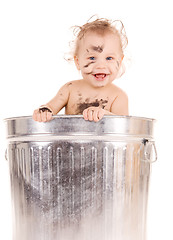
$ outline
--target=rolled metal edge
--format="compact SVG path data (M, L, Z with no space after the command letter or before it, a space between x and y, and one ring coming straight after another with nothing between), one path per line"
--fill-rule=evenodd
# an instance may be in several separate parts
M24 136L106 136L104 135L113 136L139 137L146 138L153 138L154 127L155 119L141 117L127 116L104 116L103 119L96 123L92 121L85 121L82 115L54 115L52 121L44 123L37 122L33 120L31 116L17 117L4 119L6 125L7 139L19 137Z

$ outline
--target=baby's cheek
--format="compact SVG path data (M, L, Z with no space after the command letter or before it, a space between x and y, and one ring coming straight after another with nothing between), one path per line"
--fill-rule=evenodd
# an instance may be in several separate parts
M114 69L116 69L118 71L120 67L120 64L118 60L115 60L114 64L112 65Z
M83 72L88 74L91 73L93 66L93 64L96 62L93 61L91 62L86 62L83 67L82 70Z

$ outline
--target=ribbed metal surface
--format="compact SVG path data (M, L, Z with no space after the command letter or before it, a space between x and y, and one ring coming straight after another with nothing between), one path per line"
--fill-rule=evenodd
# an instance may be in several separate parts
M81 142L57 141L53 143L43 142L9 144L9 154L10 170L12 189L13 212L14 224L14 240L53 240L57 239L64 240L93 240L97 239L104 240L141 240L145 239L146 229L146 215L148 188L150 169L150 164L139 161L142 154L141 142L126 143L112 142Z
M148 192L151 162L157 158L155 146L153 138L153 126L154 120L145 118L113 116L105 117L97 123L86 121L80 116L58 116L48 123L42 123L34 122L31 117L26 117L6 119L7 137L8 145L7 154L9 162L10 171L13 213L13 240L133 240L146 240L146 224Z

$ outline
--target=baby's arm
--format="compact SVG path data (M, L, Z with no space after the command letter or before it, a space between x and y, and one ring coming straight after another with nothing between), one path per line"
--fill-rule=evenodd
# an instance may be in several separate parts
M68 83L61 87L60 89L54 98L47 103L48 104L43 105L39 108L35 110L33 114L33 118L35 121L44 122L50 121L52 119L52 115L54 115L56 114L67 104L70 92L70 84Z

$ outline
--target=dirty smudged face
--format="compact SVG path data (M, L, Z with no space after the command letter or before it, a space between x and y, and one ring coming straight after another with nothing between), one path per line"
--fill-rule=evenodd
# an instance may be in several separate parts
M89 60L89 62L85 65L82 67L87 68L92 64L96 62L96 61L95 57L90 57ZM103 51L103 47L97 46L98 47L94 46L93 45L92 50L93 50L97 52L98 53L104 52ZM116 58L115 63L116 61L116 66L115 66L118 72L120 65L120 60L119 62ZM110 60L113 58L111 57L107 57L107 61L109 59ZM86 74L90 74L92 72L87 72L86 70ZM87 49L85 50L89 53L91 52ZM91 53L92 55L92 52Z
M116 77L118 73L121 63L122 55L122 51L120 45L120 41L118 37L113 33L108 33L103 36L96 33L87 33L79 49L79 53L77 59L76 64L78 68L81 72L84 80L94 87L101 87L105 86L113 81Z
M100 53L103 51L103 47L97 46L92 46L91 48L92 50L97 52ZM88 65L92 65L90 64L95 63L95 61L92 61L90 62L83 67L86 68L90 66ZM86 50L89 54L90 52L87 48ZM90 60L94 59L94 57L90 57ZM91 52L91 53L92 53L93 52Z

